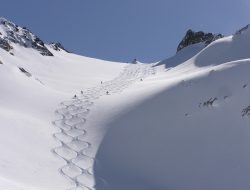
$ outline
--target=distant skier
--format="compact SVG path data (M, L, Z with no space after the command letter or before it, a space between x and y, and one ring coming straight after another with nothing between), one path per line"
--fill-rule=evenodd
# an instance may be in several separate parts
M109 91L106 91L106 95L109 95Z
M142 77L140 80L141 81L143 81Z
M137 64L137 59L134 59L132 62L133 64Z
M102 84L103 84L102 80L101 83Z
M77 95L74 95L74 98L77 98Z

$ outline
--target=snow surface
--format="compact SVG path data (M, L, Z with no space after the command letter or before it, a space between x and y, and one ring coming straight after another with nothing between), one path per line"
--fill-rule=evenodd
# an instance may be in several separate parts
M58 169L64 164L63 160L58 159L51 153L51 149L59 144L51 137L54 130L51 121L54 120L54 112L60 102L65 99L69 99L73 96L75 92L100 83L101 80L105 81L113 78L118 75L126 64L108 62L66 53L61 51L57 52L50 49L54 53L55 57L44 57L34 50L30 48L24 48L14 44L13 56L4 50L0 49L0 60L4 63L0 65L0 119L1 123L0 144L0 189L22 189L46 189L57 190L66 189L72 185L58 174ZM28 77L18 69L20 66L33 75Z
M168 189L175 190L222 190L248 190L250 185L250 128L250 74L250 52L250 32L246 29L231 36L217 40L204 48L200 43L183 49L171 58L155 64L131 64L110 62L71 54L64 51L56 51L48 45L47 48L53 53L53 57L43 56L32 48L25 48L13 43L12 55L7 51L0 49L0 90L0 120L1 124L0 143L0 189L9 190L80 190L123 190L127 189L136 190Z

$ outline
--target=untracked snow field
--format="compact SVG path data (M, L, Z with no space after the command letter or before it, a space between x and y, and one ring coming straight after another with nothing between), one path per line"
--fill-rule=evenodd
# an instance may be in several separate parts
M14 44L13 55L0 48L0 119L0 189L7 190L125 190L166 190L248 190L250 186L250 54L250 30L241 33L217 40L206 47L201 44L193 45L183 49L174 56L158 63L148 64L138 63L134 64L110 62L84 57L61 51L57 52L49 46L47 47L55 56L46 57L31 49Z

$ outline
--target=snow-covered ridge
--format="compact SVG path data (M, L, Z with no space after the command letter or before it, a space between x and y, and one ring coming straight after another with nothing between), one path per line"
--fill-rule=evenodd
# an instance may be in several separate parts
M164 60L159 62L157 65L162 65L164 64L167 68L174 67L190 59L200 52L202 50L215 41L224 37L224 35L220 34L206 33L202 31L196 32L190 29L189 29L181 41L178 45L176 54L173 56Z
M234 35L224 37L219 34L215 34L199 32L196 33L191 31L186 34L182 41L179 45L177 49L181 48L175 55L165 60L159 62L158 65L164 64L167 68L174 67L180 65L190 64L191 63L197 66L204 66L217 65L232 61L238 61L236 60L246 59L250 57L249 49L250 47L250 24L237 31Z
M53 56L53 53L47 48L45 44L39 37L34 34L28 29L25 27L21 27L12 22L7 20L7 19L1 17L0 20L0 47L5 50L9 52L13 49L13 45L11 44L18 44L23 47L28 48L32 48L39 52L41 55L48 56ZM63 46L59 43L52 43L51 46L54 50L61 51L59 50L64 50L67 52Z

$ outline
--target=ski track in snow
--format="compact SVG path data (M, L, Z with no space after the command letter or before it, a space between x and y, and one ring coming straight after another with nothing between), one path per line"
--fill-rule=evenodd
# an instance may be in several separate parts
M98 146L84 140L81 137L88 135L88 131L83 127L87 120L87 116L91 110L90 107L94 105L95 100L106 94L107 90L111 96L113 93L120 93L130 85L135 82L155 73L154 67L150 64L133 64L126 66L119 76L110 81L104 82L96 87L90 88L71 100L65 101L61 103L59 108L54 112L61 118L52 122L52 124L60 131L53 134L53 138L57 140L60 144L58 147L54 147L51 151L58 157L64 160L66 164L59 168L59 173L70 181L73 187L67 190L92 190L96 189L96 180L98 180L98 184L102 184L102 189L107 189L108 185L104 179L93 175L93 166L96 161L92 155L88 155L87 150L94 146Z

